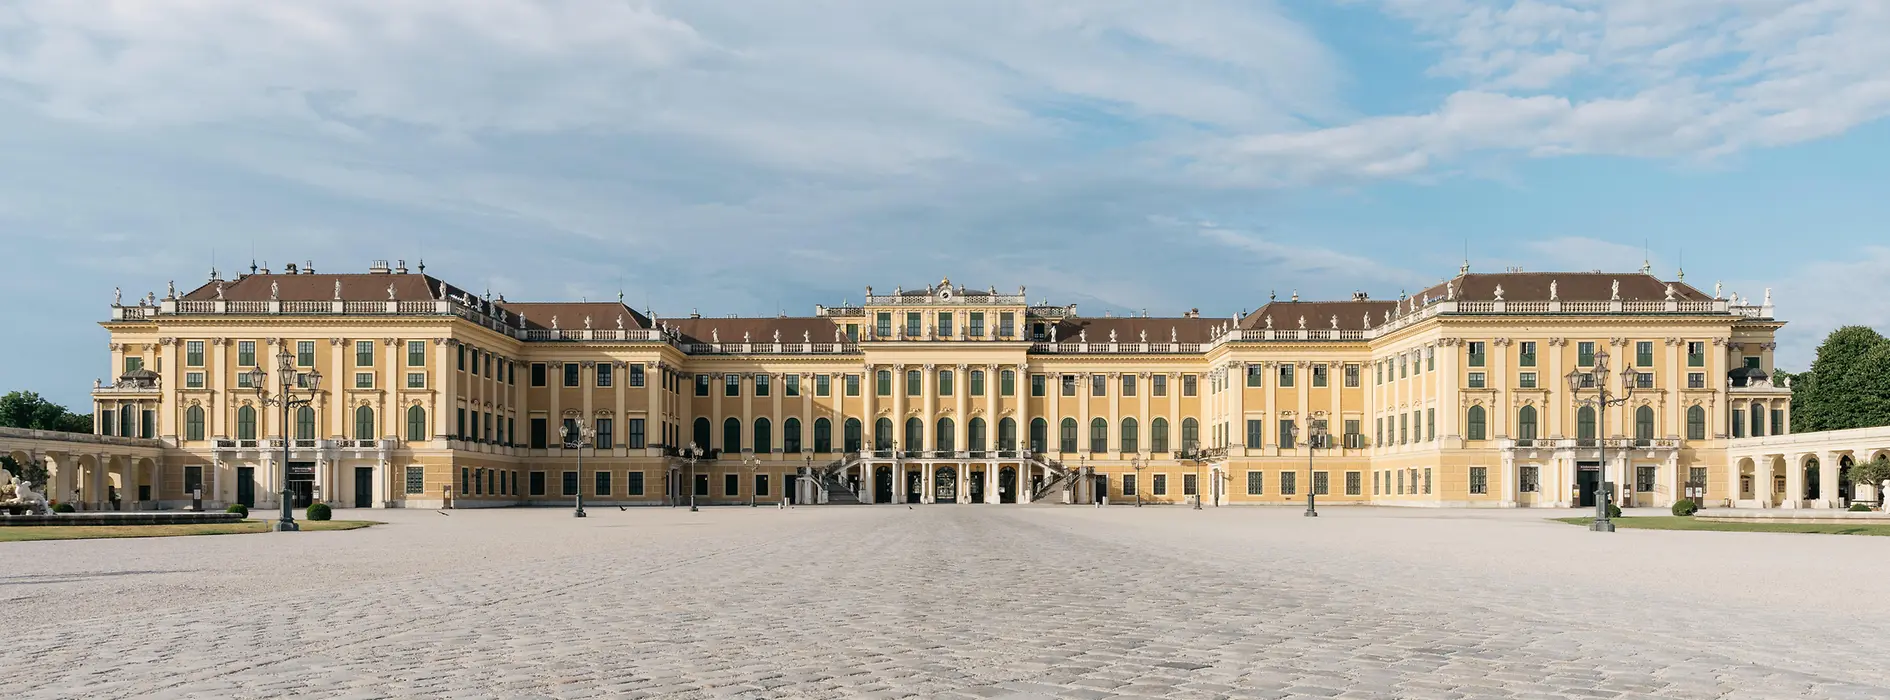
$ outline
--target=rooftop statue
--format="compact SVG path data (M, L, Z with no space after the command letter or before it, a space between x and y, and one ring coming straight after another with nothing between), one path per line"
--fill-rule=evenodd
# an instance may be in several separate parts
M1549 293L1550 301L1555 301L1559 300L1558 289L1558 283L1556 280L1552 280L1550 284Z

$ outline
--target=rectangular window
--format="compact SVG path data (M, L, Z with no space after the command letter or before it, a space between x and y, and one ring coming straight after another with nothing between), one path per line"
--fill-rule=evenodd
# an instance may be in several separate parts
M635 363L631 363L627 366L628 378L628 386L639 388L646 386L645 369L643 365Z
M846 342L851 343L857 343L859 340L859 324L855 323L847 323L845 327Z
M1361 383L1361 369L1359 365L1344 365L1344 388L1358 388Z
M984 312L970 312L968 315L968 322L967 335L974 337L982 337L984 334Z
M1016 383L1017 375L1015 370L1001 370L999 374L1000 387L999 396L1014 396L1016 393ZM1040 381L1036 387L1037 395L1041 395L1041 384Z
M1349 496L1357 496L1362 495L1362 473L1357 471L1348 471L1345 475L1345 494Z
M599 388L608 388L612 387L614 379L614 366L609 362L600 362L595 365L595 386Z
M881 396L892 396L893 388L894 381L891 372L887 370L878 370L875 375L876 395Z
M1655 382L1655 375L1651 372L1637 372L1635 376L1635 388L1640 389L1653 389Z
M891 315L889 312L879 312L876 316L876 336L880 338L888 338L892 336Z
M1482 367L1486 366L1487 358L1487 347L1485 342L1481 341L1472 341L1467 343L1468 351L1468 366L1475 367Z
M1246 371L1245 386L1250 387L1259 387L1263 386L1264 368L1261 364L1256 363L1247 366Z
M374 387L374 373L370 372L359 372L355 374L354 387L358 389L367 389Z
M1163 496L1167 495L1167 474L1153 474L1151 484L1152 494L1156 496Z
M412 389L418 389L425 388L426 373L422 372L410 372L406 374L407 380L406 387Z
M1697 341L1690 341L1686 343L1687 351L1687 366L1692 367L1704 367L1705 363L1706 343Z
M625 447L629 449L644 449L646 445L646 427L645 419L639 418L629 418L626 425L627 430L625 443Z
M771 396L771 375L765 374L756 374L753 378L754 396L759 397L767 397Z
M1295 366L1291 364L1283 364L1279 365L1279 375L1278 386L1285 388L1290 388L1294 386L1294 378Z
M204 345L203 341L187 341L186 346L186 351L185 366L190 367L204 367Z
M1384 429L1385 419L1380 417L1375 420L1375 427L1374 444L1382 444L1385 442L1384 437Z
M1249 495L1264 495L1264 472L1258 471L1248 471L1246 474L1246 493Z
M644 473L640 471L631 471L626 473L625 487L625 496L641 496L645 495L644 487Z
M724 475L723 484L724 496L739 496L739 479L737 474L730 473Z
M1687 389L1705 389L1705 373L1701 372L1692 372L1687 374Z
M1656 468L1652 466L1636 466L1635 491L1639 493L1649 493L1654 490L1656 477Z
M1488 493L1488 483L1487 475L1488 469L1485 467L1470 467L1469 472L1469 492L1473 495L1484 495Z
M297 341L297 366L312 367L315 361L315 341Z
M1091 376L1091 396L1106 396L1107 384L1106 376L1101 374L1095 374Z
M1743 366L1747 369L1759 369L1761 366L1761 358L1757 356L1743 356Z
M1264 421L1257 419L1248 419L1246 422L1246 446L1253 448L1258 448L1263 445L1264 429Z
M1121 480L1121 493L1125 496L1133 496L1137 495L1136 488L1136 474L1130 473L1128 474L1123 474Z
M783 376L783 386L784 396L791 397L801 397L800 374L787 374Z
M457 347L457 353L456 368L461 371L465 371L467 367L467 349L464 345Z
M919 370L908 370L906 373L906 395L910 397L922 396L923 373Z
M355 363L357 367L369 367L374 366L374 346L373 341L364 341L355 342Z
M1198 474L1183 474L1183 495L1190 496L1198 495Z
M857 397L861 395L860 380L860 375L850 374L844 376L845 387L844 388L846 396Z
M548 378L547 363L539 362L533 362L530 367L530 386L535 387L543 387L547 386Z
M599 496L608 496L612 494L612 473L608 471L599 471L594 474L594 495Z
M1319 388L1323 388L1328 386L1328 366L1324 364L1315 364L1312 368L1311 374L1312 380L1312 387Z
M1427 348L1425 350L1425 362L1426 364L1425 371L1435 371L1435 348Z
M984 396L986 389L986 375L984 371L974 369L969 372L968 383L968 395L973 396Z
M1637 341L1636 346L1636 365L1643 367L1651 367L1654 363L1653 355L1654 353L1652 341Z
M1742 409L1732 409L1731 416L1732 437L1737 438L1741 438L1745 437L1745 411Z
M1591 341L1582 341L1578 343L1578 366L1586 367L1594 365L1595 347L1595 343Z
M918 312L908 312L906 316L905 336L915 338L922 336L922 329L921 314Z
M950 312L938 312L936 325L939 337L950 337L953 333L953 314Z
M1137 395L1137 375L1126 373L1121 376L1121 383L1122 391L1121 396L1126 397L1133 397Z
M1537 357L1536 353L1538 344L1534 341L1524 341L1520 343L1519 364L1523 367L1532 367L1536 366Z
M1297 491L1296 472L1288 471L1284 471L1279 474L1280 490L1280 494L1286 496L1296 495Z
M1540 491L1539 481L1540 477L1539 467L1533 466L1519 466L1518 488L1520 492L1535 493Z
M1484 372L1468 372L1468 388L1486 388L1486 376Z
M424 494L424 467L418 466L406 466L404 472L404 493L410 495Z
M998 332L1001 337L1010 337L1015 335L1014 330L1014 316L1012 312L1001 312L999 318L999 327Z
M724 380L724 397L735 397L740 396L741 382L741 377L737 374L725 374L723 378Z
M567 362L562 364L563 382L563 386L569 388L575 388L580 386L580 365L575 362Z
M1198 375L1188 374L1182 376L1182 397L1193 397L1197 395L1198 391Z
M1060 375L1061 383L1061 395L1065 397L1076 397L1077 379L1076 375Z
M1770 434L1775 435L1779 435L1784 433L1784 413L1783 409L1773 408L1770 412Z
M1151 395L1155 397L1167 397L1167 375L1158 373L1151 376Z
M1292 419L1280 419L1278 425L1277 441L1282 449L1290 449L1295 447L1297 439L1296 428L1297 427Z
M1408 423L1410 414L1399 413L1398 443L1402 445L1409 443L1409 425Z
M814 374L815 394L816 397L827 397L831 396L831 374Z
M613 420L609 418L596 418L594 426L596 435L591 446L595 449L612 449L615 445Z
M1322 471L1317 471L1313 473L1313 487L1315 495L1329 495L1329 479L1328 472Z
M1358 449L1363 447L1361 419L1345 419L1342 446L1347 449Z
M1426 430L1425 441L1433 441L1436 439L1435 428L1435 408L1427 408L1425 412Z
M579 473L576 471L562 471L561 488L561 492L563 496L574 496L578 495L579 485Z
M759 497L765 497L770 495L770 474L759 473L754 475L754 494Z
M1537 388L1537 373L1533 372L1521 372L1518 376L1518 387L1529 389Z
M954 383L955 378L953 370L938 370L936 377L936 388L939 396L943 397L948 396L952 396L955 390Z
M710 394L710 388L712 379L710 375L704 374L696 374L694 377L694 395L698 397L708 397Z
M1432 492L1432 468L1427 467L1424 470L1423 489L1422 493L1429 496Z
M256 346L255 341L238 341L237 345L238 351L237 366L242 367L253 367L257 365L256 354Z
M411 367L421 367L425 366L425 341L416 340L407 342L407 364Z
M1396 471L1396 495L1404 495L1405 491L1405 473L1402 469Z
M1035 397L1042 397L1046 395L1046 375L1039 374L1035 374L1031 376L1031 395Z

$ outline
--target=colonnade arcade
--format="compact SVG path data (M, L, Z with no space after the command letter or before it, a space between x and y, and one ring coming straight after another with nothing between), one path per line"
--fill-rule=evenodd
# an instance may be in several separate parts
M46 483L33 485L45 492L49 500L59 503L69 503L82 510L139 510L157 508L156 496L164 482L181 477L165 460L163 444L156 440L0 427L0 452L22 466L38 464L47 470Z
M1878 500L1877 488L1860 484L1861 492L1853 493L1849 469L1856 464L1890 456L1890 426L1733 439L1728 441L1728 463L1726 491L1735 494L1731 506L1752 508L1841 508L1855 500Z

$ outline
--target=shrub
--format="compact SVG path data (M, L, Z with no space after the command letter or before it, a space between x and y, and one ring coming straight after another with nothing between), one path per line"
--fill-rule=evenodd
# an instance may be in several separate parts
M311 521L327 521L331 519L332 515L330 506L324 503L317 502L311 504L307 509L306 518Z
M1622 512L1618 505L1610 503L1607 507L1607 514L1610 519L1622 517Z
M58 503L52 506L52 510L56 513L72 513L76 511L76 509L71 503Z
M1851 512L1868 512L1873 509L1868 504L1860 503L1854 503L1849 506L1848 510Z
M1672 514L1676 516L1693 516L1698 510L1698 504L1690 499L1680 499L1673 504L1672 509Z
M240 504L232 504L227 507L225 513L235 513L247 518L249 511L246 505Z

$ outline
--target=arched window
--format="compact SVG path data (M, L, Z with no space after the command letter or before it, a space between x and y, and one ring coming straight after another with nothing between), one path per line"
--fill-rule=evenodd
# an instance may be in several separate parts
M905 432L903 450L910 452L923 451L923 421L917 417L909 417L905 424L904 431Z
M1006 417L999 421L997 449L1005 451L1017 451L1017 424L1014 418Z
M875 450L893 450L894 436L893 424L889 418L882 417L877 420L875 426Z
M1109 427L1105 419L1099 417L1092 419L1090 426L1090 452L1108 452L1108 431Z
M1041 417L1033 419L1031 423L1029 449L1035 453L1042 453L1047 452L1047 420Z
M1520 440L1534 440L1537 436L1537 411L1535 407L1526 405L1518 410L1518 424L1517 435Z
M782 437L783 451L789 453L798 453L802 451L802 423L797 417L790 417L784 420Z
M191 406L186 411L185 421L186 427L185 440L205 440L205 414L202 406Z
M861 421L856 418L848 418L843 425L843 450L849 452L858 452L862 450L863 433Z
M120 430L119 435L129 437L140 437L138 430L138 409L132 405L125 405L120 408Z
M814 427L814 452L819 453L828 453L833 452L831 438L831 421L823 416L815 420ZM854 422L854 436L857 437L857 422Z
M1578 410L1577 421L1577 440L1591 442L1596 439L1596 414L1593 406L1583 406Z
M1644 444L1653 439L1655 428L1655 414L1651 406L1644 405L1637 408L1635 414L1635 437L1638 442Z
M1687 409L1687 439L1692 440L1706 440L1706 413L1703 407L1699 405L1693 405Z
M1124 452L1139 452L1139 425L1136 419L1132 417L1126 417L1121 421L1120 450Z
M772 452L772 438L771 421L765 417L757 417L754 423L753 447L756 453L763 454Z
M420 441L429 439L429 431L427 426L425 410L419 404L410 407L407 413L407 433L409 441Z
M1486 439L1486 413L1483 407L1479 405L1473 405L1468 410L1467 415L1466 436L1468 440L1479 441Z
M315 438L315 412L311 406L302 406L297 409L296 418L295 439L310 440Z
M698 417L693 423L693 443L700 449L711 449L712 441L710 420L706 417Z
M936 449L942 452L955 452L955 424L950 417L942 417L937 420L936 445Z
M1183 420L1181 430L1181 450L1186 451L1199 450L1198 423L1196 419L1190 417Z
M968 424L968 439L967 450L974 452L986 452L988 439L987 430L987 423L983 417L973 417Z
M246 405L239 408L237 412L236 439L241 440L256 440L256 412L254 408Z
M1157 417L1151 421L1151 453L1165 453L1169 452L1168 422L1165 418Z
M354 435L357 440L375 439L375 418L373 409L365 405L357 408L354 417Z
M1765 419L1767 415L1765 404L1758 402L1753 402L1749 411L1750 437L1761 437L1765 436Z
M729 417L724 420L722 443L722 452L731 456L739 453L742 445L741 432L742 427L740 420L734 417Z
M1066 417L1060 423L1060 439L1059 452L1072 453L1077 452L1077 423L1074 418Z

